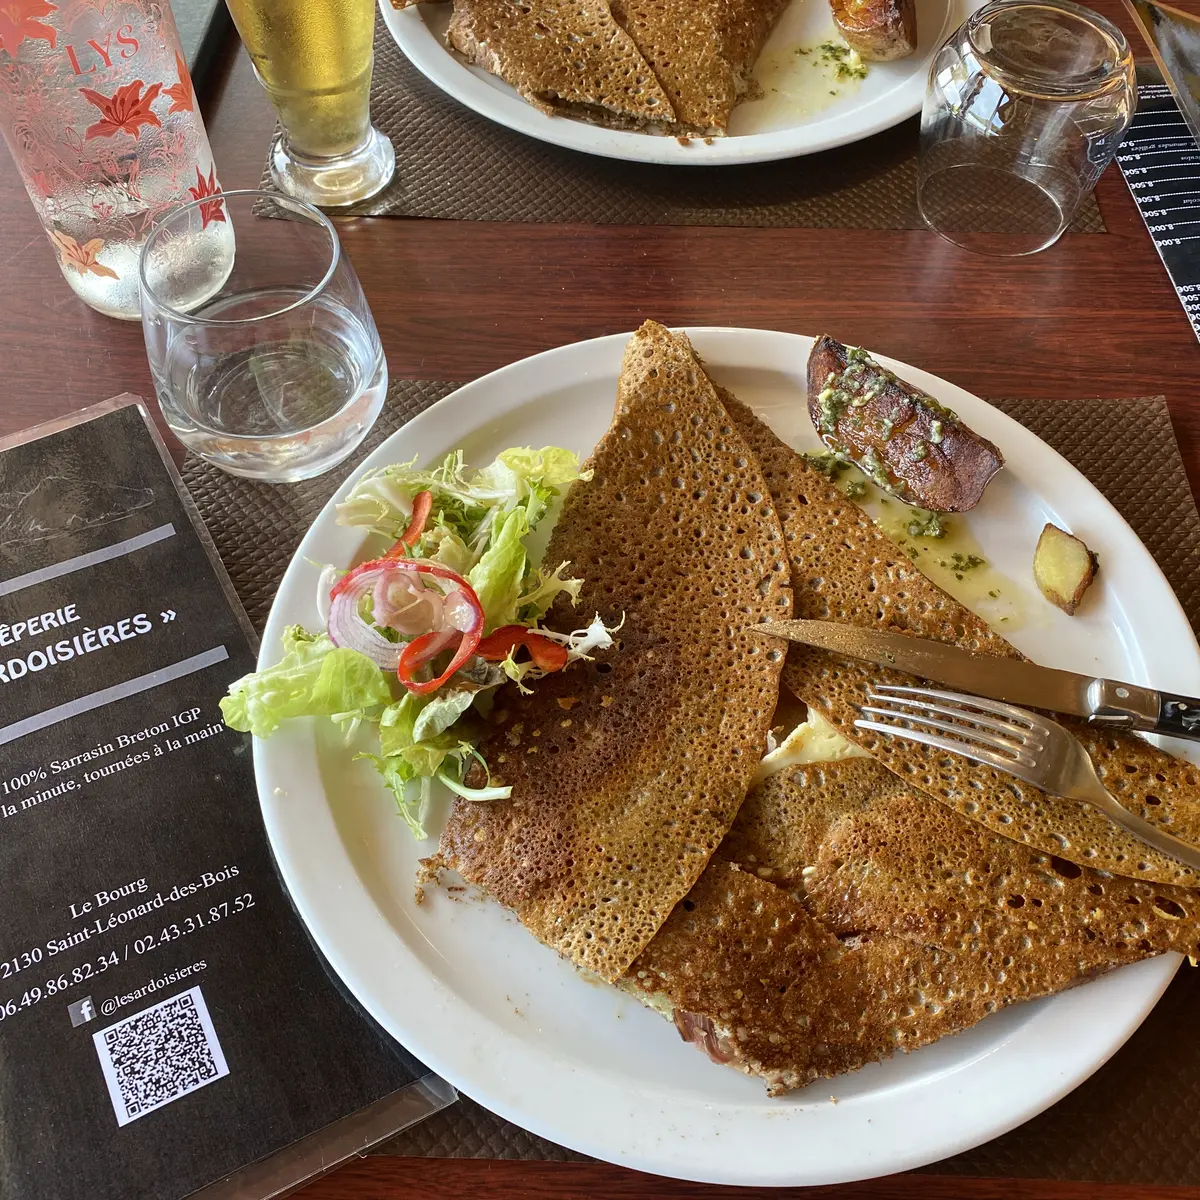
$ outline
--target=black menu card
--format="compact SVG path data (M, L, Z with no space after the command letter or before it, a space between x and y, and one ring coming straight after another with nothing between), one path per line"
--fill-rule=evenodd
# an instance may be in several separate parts
M222 725L218 704L229 682L254 668L253 635L143 409L137 403L113 402L0 442L0 1196L37 1200L173 1200L216 1184L214 1195L269 1196L449 1102L454 1093L371 1022L341 991L304 932L276 873L257 803L249 738Z
M1177 101L1157 68L1149 64L1137 65L1138 107L1116 156L1121 171L1195 333L1200 337L1200 199L1200 170L1200 146Z

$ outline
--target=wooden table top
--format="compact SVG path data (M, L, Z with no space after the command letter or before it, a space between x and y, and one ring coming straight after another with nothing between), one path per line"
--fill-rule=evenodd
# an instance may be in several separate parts
M392 377L465 381L538 351L602 334L631 330L649 316L673 325L734 325L833 335L918 365L983 396L1104 397L1165 393L1193 489L1200 487L1200 348L1115 166L1096 190L1109 235L1066 235L1047 252L1018 260L968 255L926 231L888 231L506 224L366 218L340 224L342 239L361 279L380 330ZM11 164L0 171L0 252L8 285L0 290L0 358L6 385L0 411L0 435L127 390L153 397L139 324L114 322L89 310L68 289ZM472 1195L477 1200L514 1200L518 1197L746 1198L763 1193L665 1181L607 1165L377 1158L351 1163L303 1190L304 1200L364 1200ZM233 39L201 95L221 181L226 188L257 186L274 115ZM920 1175L786 1194L813 1200L899 1200L969 1198L1145 1200L1200 1199L1200 1189L972 1179ZM1097 0L1093 5L1134 33L1117 0Z

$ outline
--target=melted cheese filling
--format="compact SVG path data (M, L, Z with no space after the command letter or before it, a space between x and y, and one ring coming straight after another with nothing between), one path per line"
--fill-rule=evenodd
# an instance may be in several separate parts
M810 709L806 721L795 728L779 746L769 752L761 761L752 782L752 786L778 772L794 766L817 762L825 762L857 757L868 757L867 753L847 740L815 710Z

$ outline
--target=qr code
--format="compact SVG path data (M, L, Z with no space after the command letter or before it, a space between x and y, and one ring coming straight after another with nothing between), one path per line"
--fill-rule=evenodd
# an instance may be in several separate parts
M199 986L159 1002L92 1035L119 1126L125 1125L230 1073Z

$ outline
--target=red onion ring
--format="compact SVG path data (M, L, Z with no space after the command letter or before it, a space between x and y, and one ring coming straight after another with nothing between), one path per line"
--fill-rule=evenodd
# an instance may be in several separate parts
M482 635L484 615L475 591L466 579L440 564L399 557L387 557L362 564L345 575L332 589L327 630L334 645L359 651L384 670L395 670L407 689L420 693L436 690L471 656ZM384 575L398 570L435 579L447 600L446 615L450 623L449 629L431 631L405 642L392 642L360 616L359 605L362 597L373 590ZM434 681L413 681L412 672L452 642L456 633L460 636L460 645L446 671Z
M391 566L359 573L353 580L348 576L343 581L347 586L335 590L331 602L327 628L330 639L335 646L353 649L367 656L383 670L395 671L406 643L393 643L362 618L359 612L359 603L363 596L373 591L377 578Z

